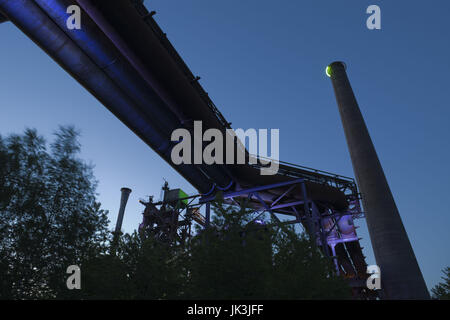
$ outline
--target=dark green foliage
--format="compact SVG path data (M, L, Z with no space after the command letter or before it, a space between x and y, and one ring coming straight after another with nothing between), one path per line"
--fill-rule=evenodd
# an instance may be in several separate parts
M23 135L12 135L4 139L0 138L0 266L2 277L1 298L29 299L50 298L56 297L66 290L65 281L67 277L66 270L69 265L78 264L89 255L102 250L108 236L107 227L107 212L100 209L100 204L95 202L95 192L96 182L92 174L92 168L77 158L80 148L77 138L77 132L72 128L61 127L55 134L55 139L48 151L44 139L36 134L35 130L26 130Z
M142 245L139 257L137 261L135 273L133 275L132 280L135 290L135 298L140 299L176 299L182 296L186 281L186 269L184 265L183 252L181 248L171 247L165 243L158 242L152 239L147 239Z
M85 287L93 290L83 294L83 298L110 299L118 298L123 292L127 292L126 298L135 299L343 299L350 298L350 289L343 279L333 276L332 263L321 255L305 236L296 234L293 229L282 227L266 227L249 223L250 215L248 210L225 206L219 201L214 208L216 213L209 229L205 230L199 228L196 234L186 247L159 242L151 238L143 240L136 232L122 236L116 250L117 257L122 263L120 268L116 267L110 270L104 264L95 269L82 267L83 273L90 272L89 279L99 279L94 286L90 287L91 280ZM108 285L106 281L115 281L116 277L121 280L113 285Z
M446 300L450 300L450 267L448 267L442 271L445 275L445 277L441 277L444 281L435 286L431 291L432 291L432 295L434 299Z
M244 227L249 221L249 214L247 210L243 209L236 210L230 207L225 207L219 202L214 208L216 213L210 229L199 234L192 242L190 263L191 277L189 297L203 299L262 299L270 297L273 293L269 283L272 270L271 241L272 235L269 230L248 227Z
M72 290L72 294L74 294L76 298L102 300L100 299L129 299L133 293L125 263L117 257L112 255L101 255L97 257L94 257L81 264L82 284L81 290Z
M292 228L283 228L282 232L279 232L275 238L274 244L275 248L273 273L271 279L271 287L273 291L273 298L280 299L335 299L350 298L350 290L347 283L343 279L333 275L334 267L330 261L323 257L317 248L313 247L308 238L303 234L296 234Z
M235 210L218 202L215 208L216 215L212 224L212 228L196 237L192 245L190 297L205 299L341 299L350 297L350 290L346 282L332 275L332 263L321 255L317 249L312 247L306 236L295 233L293 229L281 226L273 227L266 227L248 223L250 218L249 211L244 209Z

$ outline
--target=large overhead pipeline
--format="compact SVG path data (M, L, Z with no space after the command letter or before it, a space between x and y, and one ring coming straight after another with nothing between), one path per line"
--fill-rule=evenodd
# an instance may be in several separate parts
M77 0L86 12L82 12L82 30L70 30L66 27L67 9L74 2L66 0L49 0L19 1L6 0L1 2L0 6L13 22L41 47L112 112L197 189L202 193L210 191L215 184L222 189L232 186L234 182L242 186L260 185L293 179L285 176L261 176L259 170L247 165L174 165L169 157L174 144L170 141L170 134L176 128L182 127L189 128L193 120L202 120L203 129L216 128L223 131L225 127L195 89L181 69L147 24L128 1L99 1ZM337 189L308 182L312 198L316 200L324 199L338 205L338 209L346 207L345 195ZM111 12L112 7L121 12Z
M191 82L182 71L156 35L149 27L130 1L90 0L76 0L80 5L114 43L117 47L129 60L143 77L147 80L175 114L181 114L186 121L203 120L203 129L215 128L224 129L205 102L193 88Z
M178 116L186 128L190 128L195 120L201 120L203 130L214 128L221 130L225 134L226 129L199 93L193 86L194 78L188 78L169 52L162 44L156 34L147 24L130 1L104 1L76 0L80 5L127 59L144 80L153 88L174 114ZM221 165L220 170L226 173L228 177L236 179L239 174L234 174L230 168L237 167L232 165ZM223 187L230 185L229 183L222 183L218 179L216 182ZM219 166L209 166L218 169ZM240 168L248 168L241 165ZM224 158L226 153L224 148Z
M174 114L191 121L202 120L203 129L215 128L224 132L226 128L218 119L205 100L201 97L199 92L193 87L192 83L195 79L189 78L176 61L176 52L171 52L162 44L162 40L167 42L167 39L161 39L144 20L148 18L141 16L130 1L76 0L89 15L145 80L158 94ZM247 165L234 165L228 164L222 166L224 171L230 174L239 185L244 186L260 185L273 182L274 179L284 181L293 179L279 176L261 176L259 170ZM336 196L340 199L341 207L345 207L345 196L336 190L332 190L340 194ZM226 149L223 156L226 157Z
M32 1L16 0L5 0L0 2L0 11L49 55L93 95L164 159L171 165L170 153L173 146L167 138L161 134L152 118L142 112L133 99L120 87L84 52L53 22L45 12ZM211 188L211 181L192 166L188 165L173 166L178 172L201 192L208 192Z
M66 10L73 2L69 0L34 0L50 17L61 29L65 30L68 35L94 62L101 69L120 87L134 100L137 107L151 119L155 119L152 124L166 139L170 141L171 135L175 129L183 127L182 119L180 119L169 109L165 103L146 81L143 79L137 71L98 27L96 22L92 21L87 14L83 14L82 27L80 30L67 30L66 25L67 16ZM223 166L201 164L196 166L210 178L215 183L220 186L226 186L230 184L231 179L225 171Z

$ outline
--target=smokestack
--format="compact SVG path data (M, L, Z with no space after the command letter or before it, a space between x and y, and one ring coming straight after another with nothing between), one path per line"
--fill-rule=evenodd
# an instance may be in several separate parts
M327 75L331 78L342 122L351 158L355 176L360 190L369 232L377 264L380 268L382 287L384 298L391 299L429 299L430 297L423 277L394 200L384 173L347 76L345 63L341 62L334 62L326 68Z
M124 187L125 188L121 188L121 199L119 212L116 224L115 233L117 237L121 231L122 224L126 205L130 194L132 190L128 188Z

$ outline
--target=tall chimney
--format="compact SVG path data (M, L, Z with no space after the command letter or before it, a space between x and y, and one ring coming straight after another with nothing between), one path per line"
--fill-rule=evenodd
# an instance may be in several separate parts
M346 65L342 62L333 62L326 69L326 73L331 78L345 134L351 158L355 176L361 193L368 228L377 264L380 268L383 297L387 299L426 299L430 298L425 282L403 224L380 162L366 126L346 73Z
M122 224L126 205L130 194L132 190L128 188L124 187L122 188L121 189L121 199L119 212L116 224L115 233L117 237L121 231Z

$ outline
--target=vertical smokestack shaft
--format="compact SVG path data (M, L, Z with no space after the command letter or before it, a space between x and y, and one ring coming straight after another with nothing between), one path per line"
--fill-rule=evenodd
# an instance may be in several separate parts
M376 260L381 272L382 289L386 299L429 299L429 293L391 192L383 170L347 76L345 65L341 62L334 62L327 67L327 75L331 78L342 122L351 158L354 171L362 197L367 224Z
M115 233L117 235L120 233L122 225L125 209L129 196L132 190L124 187L124 188L121 189L121 199L119 212L116 224Z

